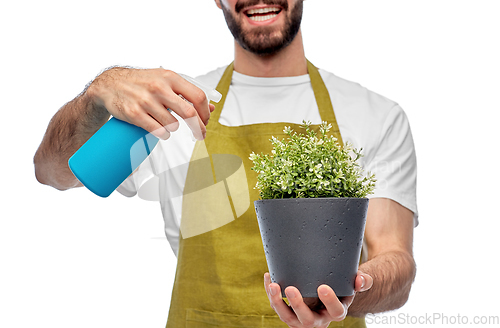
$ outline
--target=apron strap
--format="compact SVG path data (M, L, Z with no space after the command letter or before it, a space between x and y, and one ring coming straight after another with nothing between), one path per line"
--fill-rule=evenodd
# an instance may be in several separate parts
M232 79L233 72L234 68L234 62L231 62L227 67L224 72L216 88L216 89L222 96L219 102L215 103L211 101L211 103L215 105L215 110L211 114L210 121L218 122L227 96Z
M335 115L330 96L325 84L320 74L318 69L308 60L307 61L308 73L310 77L312 89L313 89L316 101L322 121L329 122L332 126L330 133L336 137L340 145L343 145L343 141L341 135Z

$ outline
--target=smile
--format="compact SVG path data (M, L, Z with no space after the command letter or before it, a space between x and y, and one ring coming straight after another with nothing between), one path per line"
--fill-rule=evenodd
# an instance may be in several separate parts
M245 11L246 16L251 20L255 22L262 22L270 20L278 16L278 15L281 11L281 7L267 7L263 8L255 8Z

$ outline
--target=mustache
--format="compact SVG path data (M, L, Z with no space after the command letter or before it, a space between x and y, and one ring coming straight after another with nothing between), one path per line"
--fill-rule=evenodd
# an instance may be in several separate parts
M235 6L235 11L236 13L240 13L243 9L248 7L253 6L260 4L269 5L274 5L281 6L284 10L288 10L288 2L285 0L248 0L246 1L238 1Z

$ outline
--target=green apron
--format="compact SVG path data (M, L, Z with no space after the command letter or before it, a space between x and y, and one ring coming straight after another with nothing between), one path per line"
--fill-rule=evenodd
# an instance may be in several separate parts
M270 137L274 136L281 139L287 136L282 132L285 125L297 131L303 130L297 124L281 123L265 123L231 127L220 125L219 118L231 83L233 68L232 63L226 69L217 87L223 97L211 115L205 140L196 142L188 171L183 199L177 270L172 295L167 328L249 327L288 327L279 318L271 307L263 285L263 276L268 270L253 203L259 196L258 190L254 189L257 173L249 169L254 165L249 159L250 152L267 153L271 150ZM333 124L330 133L342 141L340 133L327 89L317 69L308 61L308 71L322 120ZM330 327L366 327L364 319L348 317L343 322L331 322Z

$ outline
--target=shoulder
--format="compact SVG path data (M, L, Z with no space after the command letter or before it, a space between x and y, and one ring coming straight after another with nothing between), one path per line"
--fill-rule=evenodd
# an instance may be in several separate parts
M332 102L344 106L354 107L364 112L364 114L370 114L380 116L386 116L392 109L398 105L396 102L373 91L365 87L358 83L344 79L332 73L322 69L319 70L332 99Z
M220 67L213 70L205 74L196 77L196 80L198 80L204 84L211 87L215 89L224 72L227 67L227 64L226 66Z
M369 162L377 157L385 147L390 148L406 140L409 147L413 148L412 143L408 141L411 137L409 122L402 108L396 102L368 89L360 84L344 79L324 70L319 70L329 92L337 120L344 140L350 142L355 148L363 148L365 156L363 160Z
M320 69L320 73L328 90L341 132L346 135L346 139L351 141L354 145L361 146L368 151L369 146L376 148L384 134L384 130L388 129L394 122L398 118L402 117L406 118L403 110L398 103L373 91L372 91L358 83L341 78L332 73Z

